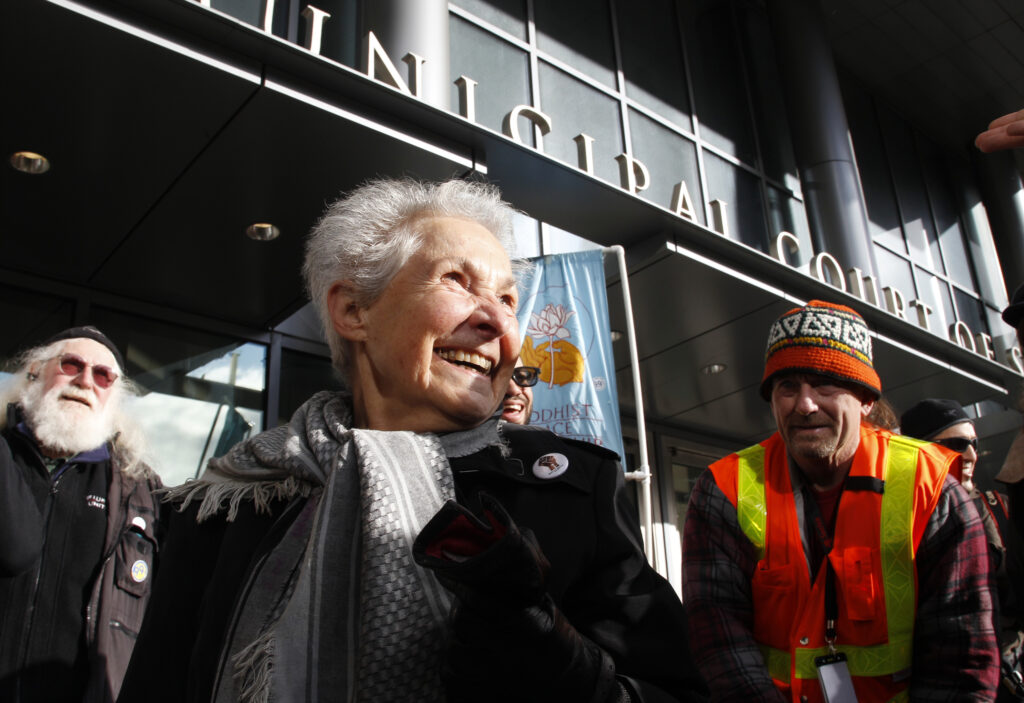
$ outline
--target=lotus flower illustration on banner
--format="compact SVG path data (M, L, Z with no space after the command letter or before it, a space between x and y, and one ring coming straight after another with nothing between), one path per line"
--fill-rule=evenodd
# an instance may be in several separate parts
M582 440L606 447L622 455L622 442L608 318L608 311L602 251L591 251L544 256L533 260L536 267L525 286L518 316L523 338L520 354L522 364L539 368L542 384L534 388L534 404L529 424L544 427L564 437Z
M532 313L526 335L522 346L521 355L524 364L540 368L540 380L547 382L549 388L565 385L569 383L582 383L584 379L584 359L579 349L569 341L571 333L566 325L576 312L568 309L563 305L548 303L539 314ZM546 340L535 346L535 338L546 338Z

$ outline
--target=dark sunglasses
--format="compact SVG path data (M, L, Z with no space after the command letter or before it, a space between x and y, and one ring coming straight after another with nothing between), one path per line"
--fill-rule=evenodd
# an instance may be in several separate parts
M73 353L66 353L58 356L60 372L65 375L74 377L83 373L87 368L91 368L94 383L100 388L105 389L110 387L118 379L119 374L111 368L105 365L90 364L82 357Z
M969 446L977 450L978 444L977 438L950 437L941 439L934 440L934 442L954 451L960 453L965 452Z
M538 382L539 378L540 368L531 366L516 367L513 371L512 379L515 384L521 387L532 387Z

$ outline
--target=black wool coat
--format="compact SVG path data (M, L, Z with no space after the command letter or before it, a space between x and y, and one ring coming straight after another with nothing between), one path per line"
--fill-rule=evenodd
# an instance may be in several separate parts
M560 438L543 429L505 425L502 430L512 451L505 454L495 445L463 457L449 457L458 501L471 507L482 490L498 499L518 525L532 530L550 564L547 592L577 630L603 648L614 660L617 673L648 703L704 700L706 690L688 652L685 611L671 586L650 567L643 553L637 518L615 454L591 444ZM197 524L195 505L172 515L153 598L119 701L210 701L219 676L231 674L221 650L251 569L266 557L302 508L303 498L272 503L270 514L257 512L251 503L243 503L235 520L229 523L222 514Z

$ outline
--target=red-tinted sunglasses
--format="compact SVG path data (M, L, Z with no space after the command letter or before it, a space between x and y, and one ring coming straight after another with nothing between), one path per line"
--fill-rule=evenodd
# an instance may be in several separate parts
M87 368L91 368L94 383L100 388L107 389L119 378L119 374L107 365L91 364L79 355L72 353L64 353L58 357L60 372L65 375L74 377L83 373Z

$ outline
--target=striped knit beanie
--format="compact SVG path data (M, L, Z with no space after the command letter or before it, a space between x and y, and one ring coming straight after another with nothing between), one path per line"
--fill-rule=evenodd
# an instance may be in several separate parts
M783 372L801 372L818 374L866 387L877 399L881 394L880 379L873 366L871 337L864 319L850 307L812 299L806 306L790 310L774 322L770 330L765 355L765 368L760 390L762 398L770 400L773 376Z

